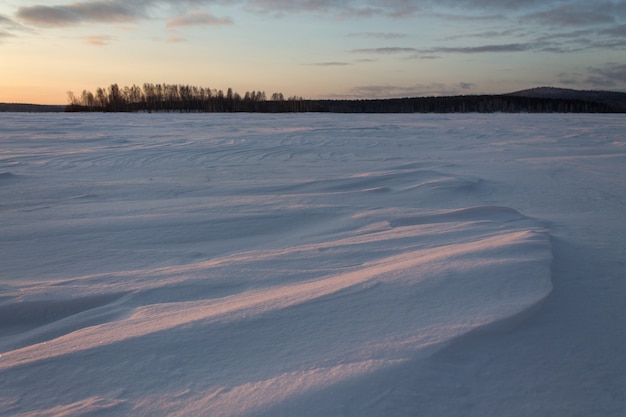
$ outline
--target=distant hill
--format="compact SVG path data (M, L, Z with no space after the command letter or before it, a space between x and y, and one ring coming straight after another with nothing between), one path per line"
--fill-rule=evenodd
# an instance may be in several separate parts
M60 112L64 112L67 106L61 105L40 105L34 104L12 103L0 103L0 112Z
M626 93L622 92L587 90L579 90L549 87L539 87L506 94L508 96L557 100L576 100L597 103L610 106L622 112L626 112Z

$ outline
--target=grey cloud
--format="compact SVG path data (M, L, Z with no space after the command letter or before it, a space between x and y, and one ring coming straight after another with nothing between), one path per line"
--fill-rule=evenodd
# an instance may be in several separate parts
M518 38L526 35L520 28L514 28L500 31L493 30L471 33L464 33L452 36L447 36L444 40L448 41L455 40L473 38L485 38L489 39L500 38L504 38L514 36Z
M24 27L10 18L0 14L0 28L2 28L6 30L24 30Z
M404 7L409 3L414 7L435 17L448 20L468 20L519 21L530 21L544 25L573 25L578 26L604 24L626 19L626 1L621 0L496 0L388 0L383 3L388 11ZM464 13L452 13L453 9L463 10ZM440 10L446 10L439 14Z
M369 85L353 87L350 91L352 97L382 98L399 97L437 96L450 95L458 95L459 91L458 87L453 87L440 83L434 83L432 84L418 84L410 86L378 85Z
M10 19L2 15L0 15L0 26L9 26L14 24L14 22Z
M17 12L17 17L27 23L37 26L63 26L76 25L86 21L95 22L125 22L134 21L140 18L146 17L146 3L139 2L119 1L95 1L91 2L80 2L63 5L48 6L42 5L28 6L19 8Z
M406 87L386 85L368 85L364 86L358 86L351 88L350 92L352 97L356 97L363 98L361 97L374 98L384 98L405 96L414 95L414 91L412 87Z
M336 3L331 0L249 0L247 3L251 8L257 12L279 14L293 12L314 11L321 12L336 8ZM345 7L350 7L347 3Z
M546 42L558 40L564 40L568 41L573 40L582 40L593 36L597 32L591 29L580 29L576 30L561 32L552 32L536 38L537 41L542 42Z
M376 7L361 7L349 6L342 10L338 13L338 17L342 18L363 17L369 17L381 14L381 9Z
M501 44L487 45L468 47L442 47L425 50L422 52L431 53L452 53L465 54L490 53L521 52L531 50L536 48L536 45L524 43L515 43L511 44Z
M613 87L626 88L626 64L620 63L610 63L601 68L595 67L589 68L589 74L586 80L587 83L595 87L608 88Z
M258 7L275 12L293 12L310 11L333 15L340 18L363 17L369 17L378 15L394 17L406 17L411 16L419 9L417 5L423 1L417 0L401 0L371 1L347 0L343 1L327 0L248 0L250 4L254 4Z
M615 51L622 50L626 49L626 37L614 37L616 38L604 39L599 39L589 43L586 49L607 49Z
M428 15L435 17L439 19L456 22L470 21L473 22L498 22L505 21L507 18L504 14L486 14L470 15L466 14L460 15L461 14L441 13L431 13Z
M600 30L588 28L584 29L561 32L554 32L537 37L534 41L537 44L542 44L546 45L541 51L558 52L575 52L584 50L599 49L624 49L626 46L626 25L615 25L606 29Z
M356 49L352 50L352 53L381 54L392 54L403 53L418 52L419 50L415 48L407 47L381 47L379 48L368 48Z
M75 25L85 22L127 22L147 18L151 9L158 6L166 6L184 13L190 7L206 5L236 5L245 7L256 12L281 16L293 13L318 13L341 18L366 17L377 15L399 18L411 17L419 13L425 13L430 10L430 16L437 16L436 11L442 4L472 10L472 14L445 15L441 14L439 18L458 19L502 20L506 18L498 12L531 7L535 4L563 3L558 0L531 1L491 0L387 0L380 1L366 0L194 0L86 0L73 2L66 0L66 4L25 6L18 9L16 17L30 24L38 26L64 26ZM196 23L191 19L189 24L210 24L210 19ZM483 16L480 11L490 12ZM542 18L538 14L535 19Z
M626 18L626 2L622 1L604 1L569 1L559 5L528 14L523 17L523 21L534 21L541 24L549 26L588 26L603 25L615 23L622 19Z
M30 30L16 22L10 18L0 14L0 41L3 39L16 37L18 33L29 32Z
M374 38L381 39L397 39L406 37L407 35L403 33L389 32L354 32L356 33L351 33L347 36L352 37Z
M259 13L270 14L277 16L283 16L287 14L309 12L321 14L343 19L348 18L358 18L376 16L380 16L403 17L410 16L418 9L416 5L422 2L420 0L372 1L346 0L342 1L332 0L243 0L248 7L254 11Z
M80 16L76 13L72 11L71 7L65 6L43 6L39 5L37 6L23 7L18 10L17 16L27 23L39 26L65 26L80 23Z
M233 24L233 20L228 17L218 18L207 12L201 11L183 16L179 16L171 19L167 22L167 27L179 27L203 25L210 25L214 26L227 25Z
M418 2L404 1L406 2L395 2L399 4L392 4L386 12L389 17L398 18L409 18L413 16L423 9L416 4L414 4Z
M606 35L620 37L626 38L626 24L618 24L620 25L615 25L609 28L602 30L601 33Z
M239 6L258 13L282 16L298 13L315 13L342 19L375 16L384 16L396 18L405 18L419 15L448 20L474 20L515 23L532 22L544 25L586 25L614 23L626 18L626 1L601 0L592 2L587 0L398 0L183 0L73 0L65 0L66 4L25 6L19 8L16 15L21 20L35 26L63 26L76 25L86 22L129 22L150 18L150 13L158 8L165 10L175 10L182 16L171 18L169 26L180 26L202 24L230 24L229 19L213 17L207 14L203 16L187 15L188 10L197 6L226 5ZM372 32L362 32L362 36L392 39L397 35L393 33L376 35Z
M568 52L575 52L584 50L601 49L611 49L618 50L626 48L626 25L621 25L617 24L601 30L589 28L578 30L574 30L567 32L555 32L538 37L533 41L537 44L541 44L548 45L541 50L547 51Z
M516 21L521 18L543 24L565 24L572 25L593 24L610 22L617 18L623 18L626 14L626 3L622 0L602 0L596 1L580 0L414 0L274 0L239 0L244 4L256 12L283 15L291 13L312 12L332 15L343 18L379 15L396 18L408 18L421 14L448 20L481 20L500 21L511 20ZM220 0L227 3L234 3L238 0ZM460 11L454 14L454 10Z
M380 1L370 0L345 0L341 1L335 0L248 0L248 5L261 11L270 12L293 12L310 11L325 12L341 10L345 13L352 12L358 15L368 15L373 13L382 14L393 17L409 17L423 11L436 9L442 6L451 6L462 9L469 10L505 11L531 9L537 5L544 6L552 3L561 4L564 0L527 0L523 1L515 0L384 0Z
M614 23L614 17L609 14L598 12L593 12L570 10L555 9L547 11L535 13L527 16L526 19L532 20L547 25L564 26L586 26L600 24Z
M608 63L602 66L593 67L589 67L582 71L570 72L562 72L557 75L557 79L562 85L573 86L574 88L597 89L610 89L614 90L619 89L626 90L626 63L617 63Z
M209 4L239 4L246 0L110 0L92 0L51 6L45 5L26 6L18 9L16 15L21 20L32 25L44 27L58 27L76 25L87 22L107 23L124 22L133 22L143 19L150 19L150 11L161 6L165 6L184 14L189 8ZM168 26L215 25L231 24L233 20L227 17L218 18L206 12L196 12L190 14L174 17L168 21Z
M322 62L309 64L309 65L316 66L330 67L335 66L346 66L351 65L350 63L334 61L330 61L332 62Z
M559 82L561 85L572 86L577 86L579 85L579 81L573 78L570 78L566 76L562 76L564 77L559 77Z
M1 30L0 28L0 41L4 38L14 37L15 35L7 31Z
M526 0L522 1L518 0L438 0L437 3L466 8L473 8L471 9L479 8L489 10L517 10L536 6L537 5L543 5L547 3L560 3L560 0Z
M467 47L439 47L424 49L420 49L408 47L388 47L374 48L354 49L351 53L384 54L390 54L413 53L415 58L421 58L422 55L443 54L467 54L490 53L522 52L537 49L539 45L526 43L514 43L512 44L502 44L486 45Z

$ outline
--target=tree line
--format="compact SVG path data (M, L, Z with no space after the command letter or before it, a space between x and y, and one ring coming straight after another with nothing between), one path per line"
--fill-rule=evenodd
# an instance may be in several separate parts
M144 83L142 87L135 85L121 87L117 84L112 84L107 88L98 88L93 92L85 90L79 95L75 95L72 91L68 92L68 103L65 111L124 112L260 112L274 112L301 111L297 104L304 100L300 97L293 97L286 99L282 93L273 93L269 99L264 91L256 91L246 92L243 96L229 88L225 91L189 85Z
M282 93L274 93L268 98L263 90L246 92L243 96L229 88L225 91L188 85L144 83L142 87L136 85L121 87L114 83L107 88L97 88L95 93L85 90L79 95L68 92L69 104L65 107L65 111L84 112L94 111L101 112L257 112L270 113L295 112L370 113L490 113L496 112L517 113L603 113L624 112L624 109L605 103L578 99L525 97L507 94L503 95L480 95L458 96L421 97L386 99L309 100L297 96L285 98Z
M623 109L604 103L573 99L534 98L506 95L470 95L468 96L453 96L423 97L371 100L322 100L314 101L316 110L311 111L323 111L341 113L493 113L497 112L508 113L623 113Z

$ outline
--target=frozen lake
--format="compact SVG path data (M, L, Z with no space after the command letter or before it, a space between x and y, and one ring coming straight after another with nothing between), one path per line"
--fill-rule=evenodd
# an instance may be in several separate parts
M515 114L463 115L211 114L0 114L0 415L291 416L622 416L626 407L626 172L626 117L619 115Z

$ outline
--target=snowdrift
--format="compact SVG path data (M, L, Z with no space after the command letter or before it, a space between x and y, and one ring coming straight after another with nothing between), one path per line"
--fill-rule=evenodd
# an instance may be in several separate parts
M500 176L478 174L470 167L483 150L475 144L481 127L464 120L419 116L342 117L335 115L2 115L0 172L2 272L0 288L0 415L199 415L224 416L273 415L339 415L346 411L345 386L354 390L405 364L422 362L463 336L501 324L533 308L550 294L552 252L548 223L502 203L512 191ZM337 395L324 394L325 403L313 408L305 399L335 388ZM367 404L362 404L350 413L368 415ZM505 136L502 144L485 146L517 146Z

